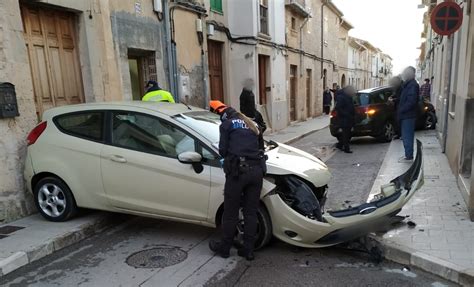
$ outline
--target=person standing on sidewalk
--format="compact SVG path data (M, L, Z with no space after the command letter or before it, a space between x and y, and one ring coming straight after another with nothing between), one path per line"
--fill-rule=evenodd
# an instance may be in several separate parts
M338 138L339 142L336 147L340 149L347 153L352 153L349 144L353 127L355 123L355 110L354 105L353 98L356 94L355 88L351 86L348 86L337 92L337 100L335 109L338 117L338 124L342 131L341 135Z
M393 104L395 113L395 131L396 135L395 138L401 138L401 134L400 121L398 118L398 109L402 88L403 82L400 76L396 76L392 78L391 78L389 82L389 84L391 88L393 94L390 98L390 102Z
M403 144L404 145L405 155L399 159L399 163L405 163L413 161L414 147L414 138L415 126L417 114L419 93L420 89L418 84L415 79L416 75L416 69L410 66L405 69L402 74L402 77L404 81L398 107L398 119L400 120Z
M331 92L329 88L330 87L326 87L324 92L323 93L323 110L326 115L327 115L330 113L330 109L332 104L332 97Z
M431 97L431 88L430 79L426 78L424 81L426 82L420 87L420 95L424 100L429 101L431 100L430 95Z
M221 241L210 240L209 249L224 258L228 258L232 247L237 226L240 207L243 206L244 226L244 246L238 250L238 255L249 261L254 259L254 247L256 236L258 220L257 215L264 175L266 174L266 166L263 143L260 139L261 131L256 123L241 113L232 108L225 105L219 101L210 101L211 110L221 116L219 149L219 153L224 160L223 167L226 178L224 189L224 206L222 228L223 235Z

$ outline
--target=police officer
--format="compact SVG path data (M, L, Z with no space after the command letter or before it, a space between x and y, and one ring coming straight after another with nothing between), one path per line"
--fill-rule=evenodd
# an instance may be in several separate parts
M218 113L221 117L219 151L224 160L223 166L226 177L224 192L224 206L222 232L222 241L211 240L209 246L212 251L224 258L228 258L230 249L233 243L238 221L239 210L242 203L244 220L244 246L238 250L238 255L250 261L254 259L253 251L256 238L257 224L257 214L264 175L266 171L266 165L261 138L261 132L256 123L244 115L218 101L211 101L211 111Z
M146 85L147 90L145 95L143 96L142 101L164 102L166 102L175 103L174 99L170 92L164 90L160 87L156 81L151 80L147 82L147 87Z

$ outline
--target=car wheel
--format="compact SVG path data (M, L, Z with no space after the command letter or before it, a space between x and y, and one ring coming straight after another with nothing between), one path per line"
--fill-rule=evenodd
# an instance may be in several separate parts
M424 129L435 129L436 127L436 117L433 113L429 112L430 113L427 113L425 121Z
M56 222L66 221L77 213L78 209L71 191L65 183L58 178L54 177L47 177L40 180L34 187L34 198L35 204L42 216L48 220Z
M256 238L255 245L255 250L261 249L269 243L273 236L272 226L270 217L266 209L262 204L257 211L257 219L258 221ZM242 207L239 212L239 222L238 220L236 235L234 239L234 243L235 247L239 248L243 246L244 224L244 220L243 216ZM223 218L221 216L221 225Z
M378 137L378 140L382 142L391 142L395 135L395 129L393 123L389 122L386 122L383 128L383 131L380 137Z

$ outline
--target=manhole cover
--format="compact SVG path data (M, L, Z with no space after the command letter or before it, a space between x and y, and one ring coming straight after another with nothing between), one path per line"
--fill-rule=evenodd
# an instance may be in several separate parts
M126 263L130 266L138 268L161 268L174 265L179 263L183 261L187 258L187 254L188 253L177 247L159 247L157 248L149 249L140 251L135 253L131 255L126 259Z

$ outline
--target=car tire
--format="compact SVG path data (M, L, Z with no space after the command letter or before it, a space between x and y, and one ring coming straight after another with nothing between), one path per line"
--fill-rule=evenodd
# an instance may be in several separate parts
M395 136L395 128L392 122L391 121L387 121L384 125L382 134L378 137L376 138L381 142L391 142L392 140Z
M254 249L258 250L264 247L269 243L273 236L272 223L269 215L264 205L261 203L257 211L257 215L258 225L256 239ZM241 210L239 212L239 222L237 226L236 236L234 240L234 246L237 248L241 248L243 245L243 218ZM221 216L221 227L223 222L223 216Z
M428 112L426 116L424 125L424 129L428 130L431 129L436 129L436 117L434 113L430 112Z
M74 197L70 189L63 181L56 177L45 177L36 184L34 188L34 199L36 207L42 216L49 221L58 222L66 221L78 213L78 209Z

